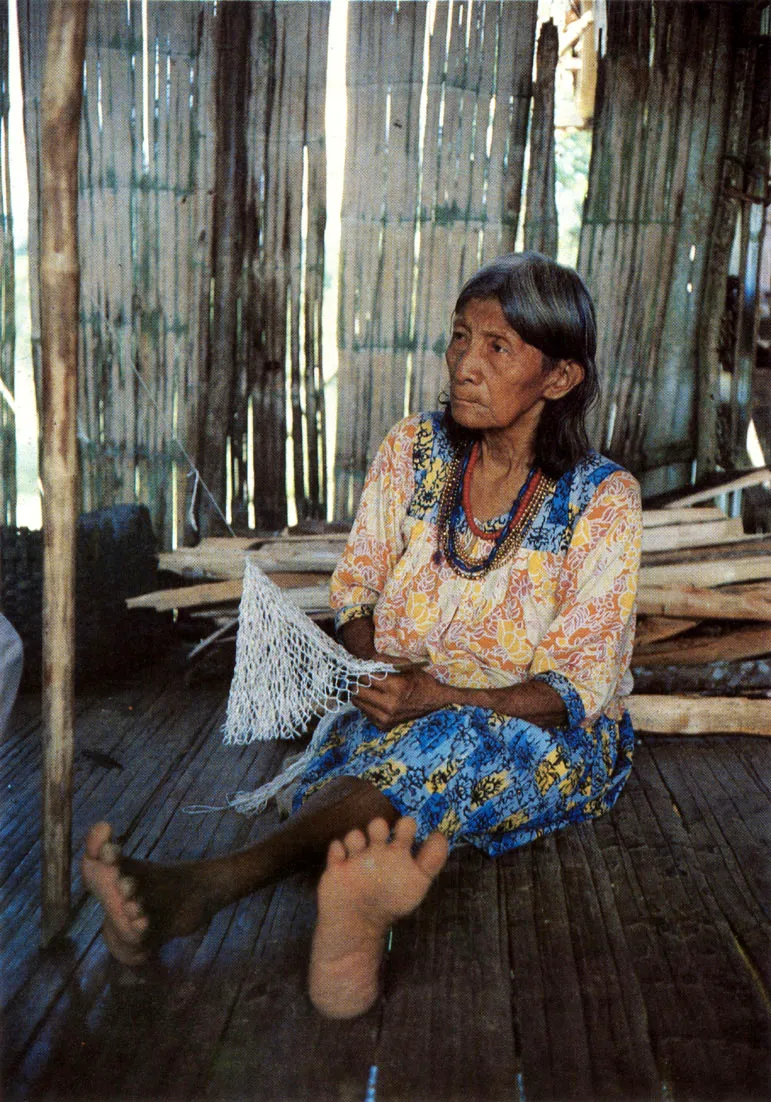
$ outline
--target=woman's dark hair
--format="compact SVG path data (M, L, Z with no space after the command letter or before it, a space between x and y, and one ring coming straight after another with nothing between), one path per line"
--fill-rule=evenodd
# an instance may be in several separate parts
M550 477L560 477L591 449L585 423L587 413L597 397L599 389L596 365L596 327L594 306L583 281L574 270L535 252L529 251L505 255L483 267L465 283L454 306L457 314L470 300L497 299L507 322L523 341L541 351L544 357L543 370L548 373L560 360L574 360L584 368L584 379L562 398L547 401L537 429L534 462ZM454 443L462 446L481 434L477 431L467 430L454 421L448 404L445 408L445 424Z

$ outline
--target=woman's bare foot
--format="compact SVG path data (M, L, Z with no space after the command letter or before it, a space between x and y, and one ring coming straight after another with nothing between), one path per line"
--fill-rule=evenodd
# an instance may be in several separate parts
M318 920L314 934L309 973L309 993L312 1002L321 1013L331 1018L352 1018L365 1012L377 999L379 971L387 930L395 919L412 912L424 898L433 880L446 862L448 851L447 841L440 833L432 833L413 858L412 851L417 823L412 818L402 818L395 825L392 839L390 828L384 819L374 819L367 828L367 837L360 829L349 832L342 841L333 841L329 848L326 868L318 887Z
M148 950L142 946L150 923L137 900L133 898L135 887L128 878L120 874L120 850L112 841L112 830L107 822L99 822L92 827L87 836L84 855L82 861L82 870L84 881L90 892L100 900L105 912L103 936L108 948L114 957L125 964L139 964L147 958Z
M215 861L182 863L167 866L122 857L118 846L113 843L109 823L99 822L92 827L87 836L82 864L84 883L100 901L105 913L103 936L111 955L124 964L137 965L146 960L153 948L172 937L190 934L207 923L218 909L228 901L226 884L217 884L222 878Z

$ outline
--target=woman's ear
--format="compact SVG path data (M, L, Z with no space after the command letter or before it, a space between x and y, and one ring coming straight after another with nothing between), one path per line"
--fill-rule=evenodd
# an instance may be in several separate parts
M561 360L555 366L550 373L544 393L545 398L555 400L563 397L583 381L585 374L584 366L574 360Z

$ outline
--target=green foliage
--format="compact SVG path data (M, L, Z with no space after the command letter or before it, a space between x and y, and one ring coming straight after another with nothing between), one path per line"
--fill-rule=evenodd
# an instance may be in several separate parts
M592 136L591 129L570 128L556 130L555 135L556 184L556 200L558 211L559 235L558 258L560 262L575 265L577 259L584 200L587 192Z

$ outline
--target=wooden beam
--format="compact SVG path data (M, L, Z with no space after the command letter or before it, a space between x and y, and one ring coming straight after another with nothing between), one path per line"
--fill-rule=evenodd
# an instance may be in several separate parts
M697 507L643 509L643 524L645 528L652 528L667 525L686 523L697 523L727 519L725 512L720 508L713 506Z
M691 505L710 500L727 493L757 485L763 482L771 481L771 470L765 467L749 472L727 482L722 485L703 490L685 494L671 502L666 508L676 508Z
M87 3L77 0L51 0L42 98L42 191L41 300L43 439L42 451L44 556L43 587L43 741L42 939L44 946L65 929L69 920L70 894L72 769L74 737L75 574L77 507L77 366L79 323L79 271L77 247L77 167L86 29Z
M728 661L760 656L771 652L771 627L765 624L728 632L716 637L707 637L679 639L674 643L665 643L635 648L632 664L636 666L675 665L692 665L721 660Z
M689 619L655 615L653 616L644 616L638 620L635 635L635 646L639 649L664 640L672 638L683 633L701 622L699 619Z
M688 523L650 528L644 528L642 544L643 552L676 550L699 547L745 539L745 535L741 517L704 522Z
M741 590L719 590L707 588L689 588L674 586L642 587L638 593L638 612L642 615L650 615L656 617L694 617L702 619L726 619L764 621L771 621L771 584L765 594L755 591L748 593Z
M701 697L639 694L628 698L627 705L633 724L638 730L659 734L677 735L738 734L771 737L771 701L739 697Z
M199 608L209 606L218 607L227 603L240 601L243 585L242 577L221 581L161 590L126 599L126 608L131 609L150 608L160 612L176 609ZM326 583L328 589L329 575L320 573L276 573L271 575L271 580L281 588L292 589L317 585Z
M654 586L675 585L705 587L713 587L732 583L771 578L771 556L749 556L733 559L707 559L702 561L644 566L640 569L640 583L642 587Z
M198 576L205 575L215 578L242 578L247 556L253 559L262 570L271 575L282 572L319 573L331 574L337 564L342 552L342 544L333 542L326 544L318 541L306 546L301 542L285 542L265 543L257 551L241 546L238 541L223 540L220 545L213 545L207 540L200 548L183 548L159 554L159 569L187 576Z
M707 560L714 561L764 556L771 561L771 537L766 533L752 533L724 542L698 547L689 547L664 551L645 551L642 556L642 566L671 565L677 563L697 563Z

